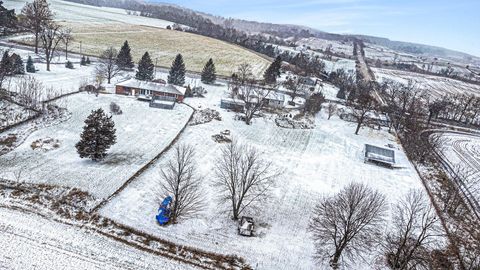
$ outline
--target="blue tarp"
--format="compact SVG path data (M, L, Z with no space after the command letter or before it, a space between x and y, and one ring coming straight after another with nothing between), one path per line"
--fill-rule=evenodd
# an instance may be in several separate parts
M169 196L164 199L159 208L158 213L156 217L156 219L160 225L164 225L168 223L170 216L170 211L169 206L172 200L173 199Z

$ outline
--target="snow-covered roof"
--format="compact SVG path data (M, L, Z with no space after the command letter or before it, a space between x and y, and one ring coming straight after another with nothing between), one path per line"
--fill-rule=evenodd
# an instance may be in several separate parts
M222 97L221 102L240 105L245 105L245 101L244 101L240 99L234 98L236 99L232 98L223 98Z
M368 144L366 144L365 147L365 157L369 159L387 163L391 164L395 164L395 153L393 150L380 147Z
M274 100L282 102L285 100L285 95L281 93L275 91L271 91L271 93L270 91L266 97L266 99L270 100Z
M166 84L152 82L148 81L143 81L132 78L123 82L118 83L117 86L128 87L132 88L148 90L156 92L161 92L174 94L179 95L185 95L186 89L186 88L173 85L169 84L165 85Z

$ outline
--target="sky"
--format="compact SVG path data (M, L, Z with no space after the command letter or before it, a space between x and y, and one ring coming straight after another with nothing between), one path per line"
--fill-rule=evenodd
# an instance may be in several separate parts
M276 0L248 0L238 1L216 0L203 1L199 0L160 0L164 2L172 3L196 10L206 12L214 15L266 22L305 25L322 31L345 34L361 34L385 37L394 40L412 42L438 46L468 53L480 57L480 0L320 0L300 0L296 1Z

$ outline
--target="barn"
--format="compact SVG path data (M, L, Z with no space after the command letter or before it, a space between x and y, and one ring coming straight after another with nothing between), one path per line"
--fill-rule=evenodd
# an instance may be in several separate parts
M368 144L366 144L365 147L365 162L371 162L380 165L389 167L393 167L395 164L395 153L393 150L380 147Z
M117 84L115 90L116 94L134 96L138 98L138 99L150 101L154 99L156 100L160 100L164 99L169 101L173 99L177 102L182 102L185 96L186 88L157 82L143 81L135 79L131 79L124 81Z

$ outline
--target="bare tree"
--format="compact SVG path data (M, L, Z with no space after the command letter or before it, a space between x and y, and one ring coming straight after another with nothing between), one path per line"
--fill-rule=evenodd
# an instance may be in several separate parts
M65 58L68 59L68 46L74 39L73 35L72 34L72 29L70 28L65 28L63 31L63 42L65 45Z
M35 53L38 53L38 48L40 36L45 26L49 24L53 19L53 14L48 4L47 0L35 0L30 3L26 3L21 12L23 16L24 20L23 21L23 25L32 32L35 36Z
M229 89L230 87L232 97L238 96L240 98L245 102L244 120L247 125L250 125L253 118L255 114L261 110L267 103L267 96L273 91L273 88L266 88L258 84L253 77L251 65L247 64L243 64L238 67L237 72L232 75L232 79L229 84Z
M45 58L47 67L47 71L50 71L50 65L53 58L58 45L63 39L64 36L63 29L60 25L52 21L50 21L43 27L40 33L40 38L42 42L42 46L44 50Z
M221 156L216 160L215 169L215 184L221 192L221 200L230 204L234 221L238 219L245 209L256 206L267 198L274 184L275 180L280 174L278 170L274 168L271 162L263 158L256 148L241 145L234 141L222 149Z
M430 254L438 244L439 235L441 231L439 226L437 214L421 190L411 190L404 199L398 202L393 210L393 228L387 233L385 241L383 245L383 249L387 264L392 269L398 270L419 269L428 269L430 262Z
M162 192L162 198L166 196L172 196L171 212L170 217L171 222L175 224L179 218L187 217L197 214L203 208L203 204L201 188L201 178L197 171L197 164L195 160L195 152L193 147L188 145L179 145L174 148L174 157L170 160L165 169L161 169L161 180L160 185Z
M360 84L361 85L358 89L357 101L354 105L354 107L352 110L352 115L355 119L357 123L357 126L355 132L356 136L363 124L364 125L367 118L368 113L372 112L376 107L376 103L369 90L366 85Z
M16 85L16 89L17 97L16 95L17 102L30 109L37 110L41 109L42 103L41 101L45 88L41 82L32 76L24 76L17 81Z
M372 246L376 244L382 233L382 227L386 210L385 196L363 184L355 183L351 183L334 196L324 198L316 205L309 228L312 233L316 246L316 257L320 260L329 259L330 266L334 269L339 269L341 259L346 256L351 259L358 257L367 250L371 250Z
M334 103L330 102L327 107L328 119L329 121L331 117L335 114L337 110L337 106Z
M289 94L291 98L291 102L293 102L295 98L300 94L298 93L307 93L308 87L306 84L302 83L302 81L300 77L295 77L297 78L289 78L283 83L286 89L287 88L289 91L290 89Z
M118 75L122 72L121 68L117 65L117 54L118 56L117 50L112 47L110 47L102 53L99 59L99 63L96 67L96 74L106 79L109 85L111 83L111 79Z

